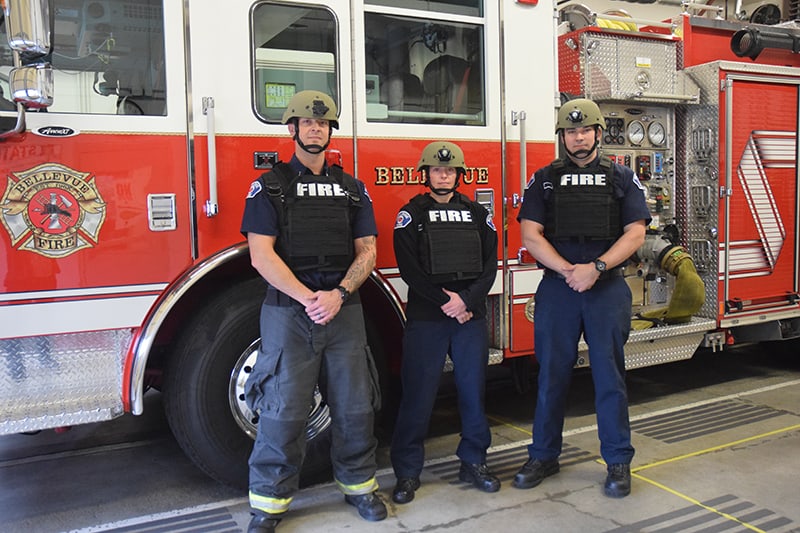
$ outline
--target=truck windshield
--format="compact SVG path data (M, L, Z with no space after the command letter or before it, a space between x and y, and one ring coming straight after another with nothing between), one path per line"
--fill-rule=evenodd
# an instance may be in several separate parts
M339 105L338 88L336 36L337 25L333 14L327 9L314 7L279 4L264 2L253 8L251 33L253 41L255 111L262 120L273 123L280 122L283 112L292 96L298 91L313 89L329 94Z
M54 6L53 52L49 59L54 69L54 102L48 112L96 114L166 115L166 90L165 81L163 0L109 0L97 1L75 0L59 0ZM8 73L13 65L13 56L6 39L4 26L0 43L0 88L8 96ZM10 102L0 95L0 111L6 110ZM17 109L11 104L10 110Z
M367 119L374 122L398 122L485 125L484 52L484 35L482 19L476 18L474 23L465 16L463 22L450 21L451 17L442 13L452 13L456 7L468 13L479 11L479 6L470 8L460 1L461 6L438 3L436 9L443 12L420 11L419 17L402 16L384 12L365 12L365 42L367 101Z

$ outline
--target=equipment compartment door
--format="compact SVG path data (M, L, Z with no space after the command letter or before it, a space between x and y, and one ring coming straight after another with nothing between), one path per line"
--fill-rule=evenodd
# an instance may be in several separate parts
M32 319L14 315L8 335L32 335L135 327L140 325L158 292L191 264L190 197L187 162L182 9L178 3L159 0L86 2L78 0L60 0L51 11L53 18L54 103L47 111L26 113L27 132L0 144L0 172L5 180L0 191L3 248L0 252L0 277L7 292L24 294L26 298L48 298L30 306ZM70 311L51 304L70 301ZM0 77L7 73L8 64L0 61ZM14 328L14 324L27 323L26 329ZM2 111L5 117L16 111Z
M726 112L722 119L726 134L725 161L727 180L720 192L727 200L720 203L724 212L724 236L720 248L721 281L727 315L745 312L778 310L793 306L798 289L797 238L798 180L797 140L798 122L798 79L728 74L726 88Z

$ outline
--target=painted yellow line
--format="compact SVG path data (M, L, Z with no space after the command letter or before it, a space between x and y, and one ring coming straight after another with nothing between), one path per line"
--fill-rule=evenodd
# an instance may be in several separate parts
M699 501L684 494L674 490L662 484L638 474L632 473L632 476L639 480L646 482L674 495L708 511L735 522L744 527L753 531L761 533L765 533L764 531L752 525L742 521L735 517L712 507L706 505Z
M727 448L750 441L761 439L778 434L800 429L800 424L786 427L757 435L734 441L724 444L663 460L637 467L632 469L632 472L638 472L650 468L701 455Z
M529 429L524 429L510 423L506 420L501 419L487 414L487 419L488 419L508 428L516 430L529 436L532 436L532 431Z
M631 473L632 477L650 484L691 503L708 511L735 522L746 528L759 533L765 533L764 531L733 516L712 507L706 505L699 501L658 482L652 479L642 476L639 472L653 467L671 463L684 459L694 457L735 446L744 443L800 429L800 424L794 425L738 440L660 461L636 467L631 469ZM603 464L606 462L599 458L596 462Z

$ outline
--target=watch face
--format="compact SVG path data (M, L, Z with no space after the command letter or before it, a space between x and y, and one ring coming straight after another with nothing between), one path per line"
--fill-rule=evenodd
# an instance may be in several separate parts
M598 271L602 272L606 270L606 263L598 259L594 261L595 266Z

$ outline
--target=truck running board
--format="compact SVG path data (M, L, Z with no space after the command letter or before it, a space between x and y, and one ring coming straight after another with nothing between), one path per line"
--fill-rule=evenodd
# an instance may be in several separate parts
M693 317L691 322L685 324L657 327L641 330L632 331L625 347L626 370L649 366L691 358L701 344L707 331L716 328L716 322L712 319ZM590 365L587 343L582 339L579 344L579 355L576 367L586 367Z

